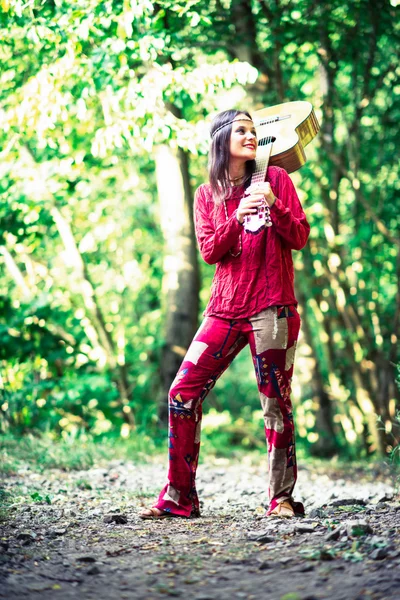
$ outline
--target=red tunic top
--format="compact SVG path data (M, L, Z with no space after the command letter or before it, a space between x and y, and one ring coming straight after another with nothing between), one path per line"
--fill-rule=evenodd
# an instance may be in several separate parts
M244 194L243 185L234 189L231 197L226 200L227 218L223 204L216 207L212 199L210 184L203 184L197 189L195 197L195 225L196 235L202 258L209 264L217 264L211 290L211 296L203 316L216 316L228 318L247 318L271 306L297 304L294 292L294 273L291 249L299 250L305 246L310 229L292 181L284 169L277 167L269 167L267 171L267 181L269 181L276 200L270 211L273 226L262 230L257 234L247 233L236 217L236 211L239 203ZM236 257L231 254L237 254L240 248L240 235L242 240L242 253Z

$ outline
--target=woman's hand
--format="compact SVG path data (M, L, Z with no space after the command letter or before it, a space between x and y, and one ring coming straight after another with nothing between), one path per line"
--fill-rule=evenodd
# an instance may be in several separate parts
M244 196L241 200L237 209L236 216L239 222L243 224L245 216L257 213L257 209L263 204L265 203L264 196L259 194L257 195Z
M262 197L267 203L269 207L272 207L276 199L274 194L269 183L267 182L261 182L252 185L247 189L245 193L250 195L254 197L256 195L262 195Z

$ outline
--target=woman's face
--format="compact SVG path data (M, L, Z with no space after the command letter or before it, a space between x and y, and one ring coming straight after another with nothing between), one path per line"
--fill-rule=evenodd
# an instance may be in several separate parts
M242 159L244 162L255 159L257 147L257 142L256 131L252 120L244 114L239 114L234 120L232 124L232 128L230 142L230 159Z

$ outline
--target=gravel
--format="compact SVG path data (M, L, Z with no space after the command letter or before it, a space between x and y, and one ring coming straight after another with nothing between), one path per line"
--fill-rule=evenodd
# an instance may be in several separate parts
M250 459L237 463L222 459L199 465L198 484L202 516L198 518L143 521L137 516L141 509L152 504L165 480L166 467L164 459L144 465L116 461L81 472L47 471L45 476L27 469L9 476L0 485L19 500L9 508L7 519L0 526L0 598L11 600L22 598L100 600L129 598L151 600L170 596L203 600L254 599L265 596L272 600L291 599L345 600L368 597L378 600L397 599L400 580L400 511L395 478L391 478L386 467L337 467L328 464L300 468L295 498L305 503L306 517L282 520L265 517L268 484L266 459L254 464ZM51 501L32 501L32 491Z

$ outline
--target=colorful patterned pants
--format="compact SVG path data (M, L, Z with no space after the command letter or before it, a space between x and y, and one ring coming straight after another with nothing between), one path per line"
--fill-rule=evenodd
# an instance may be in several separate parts
M280 501L289 500L294 505L292 494L297 477L294 426L290 395L295 351L300 325L300 318L295 306L275 306L267 309L247 319L234 320L215 317L206 317L196 334L170 389L169 398L169 465L168 482L159 495L156 507L174 514L188 517L192 514L199 514L199 502L196 490L195 480L199 454L202 411L202 402L238 353L249 343L253 359L263 412L268 450L269 478L269 513ZM297 504L299 512L305 510Z

